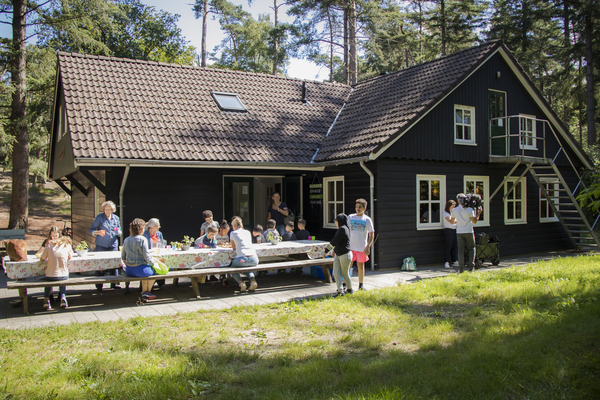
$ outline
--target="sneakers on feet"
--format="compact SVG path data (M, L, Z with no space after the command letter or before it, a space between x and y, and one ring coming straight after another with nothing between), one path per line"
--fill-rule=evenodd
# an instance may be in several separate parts
M43 306L44 310L52 310L51 304L49 299L45 299L44 301L44 305Z
M459 263L460 262L456 261L452 264L452 267L459 267Z
M65 297L62 297L60 303L60 307L66 309L68 308L68 303Z
M346 294L353 294L354 292L354 290L352 289L348 289L346 292Z
M258 286L258 285L256 281L257 280L252 280L250 284L250 286L248 290L251 291L255 291Z
M157 296L153 294L148 292L144 292L143 294L142 292L142 299L147 300L152 300L156 299Z
M337 291L336 293L332 295L333 298L340 297L344 296L345 294L345 293L341 291Z
M240 288L240 292L246 292L247 288L245 282L240 282L239 286Z
M445 262L444 267L445 268L451 268L450 264L447 262Z
M347 290L347 284L344 282L342 282L342 288L343 292L346 292Z
M360 285L358 289L359 290L363 291L367 291L367 290L364 286Z

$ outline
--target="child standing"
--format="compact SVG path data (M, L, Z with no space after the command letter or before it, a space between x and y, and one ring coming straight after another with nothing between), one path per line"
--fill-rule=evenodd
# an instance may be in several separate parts
M48 242L40 258L43 261L48 261L45 272L45 280L50 281L59 281L69 279L68 261L72 258L71 238L67 237L61 237L57 227L53 227L49 232L48 237ZM66 298L66 286L59 286L60 300L60 307L67 309L68 305ZM51 310L50 296L52 292L52 287L45 287L44 309Z
M202 214L202 218L206 221L202 224L201 229L200 236L202 236L206 234L208 226L212 225L213 227L214 225L217 230L219 229L219 224L215 221L213 221L213 215L212 211L208 210L204 210Z
M342 277L348 288L346 293L351 294L353 293L352 284L349 274L349 270L352 263L353 253L350 249L350 231L348 225L348 218L345 214L341 213L335 217L335 222L338 229L327 248L328 251L333 249L334 259L334 265L333 270L334 278L336 283L337 291L334 297L342 296L345 294L342 288Z
M310 236L310 232L305 229L306 227L306 221L303 219L299 219L298 222L298 230L295 234L296 236L296 240L309 240Z
M348 217L350 229L350 248L352 251L353 257L352 262L356 261L357 265L359 280L359 285L358 290L366 290L363 285L364 273L364 263L369 261L370 249L374 236L374 227L371 218L364 214L367 207L367 200L360 198L355 201L356 214L352 214Z
M294 229L294 222L292 221L287 221L289 222L285 223L285 228L286 232L282 235L282 240L285 241L293 241L297 240L296 236L293 231Z

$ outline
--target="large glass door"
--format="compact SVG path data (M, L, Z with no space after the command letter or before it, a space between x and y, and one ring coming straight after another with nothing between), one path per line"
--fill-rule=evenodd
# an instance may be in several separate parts
M254 223L254 177L224 177L224 218L230 221L233 216L238 216L242 218L244 224L244 228L252 230Z
M501 119L496 119L491 122L491 131L490 133L492 137L491 144L491 155L507 156L507 146L508 138L506 137L507 133L507 120L502 117L506 117L506 94L502 92L493 91L489 90L489 118L503 118Z

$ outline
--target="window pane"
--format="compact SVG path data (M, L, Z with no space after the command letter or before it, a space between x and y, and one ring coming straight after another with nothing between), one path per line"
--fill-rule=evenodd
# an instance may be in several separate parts
M463 113L464 118L463 119L465 125L471 125L471 111L467 110L464 110Z
M463 126L459 125L457 125L456 128L456 139L462 140L463 138Z
M533 121L530 119L526 119L526 123L527 131L532 132L533 132Z
M335 185L335 181L328 181L327 186L327 201L334 201L335 199L335 193L334 189Z
M522 202L520 201L515 201L515 218L517 219L521 219L522 217L521 210L521 206Z
M341 213L343 213L344 209L343 211L343 203L337 203L336 206L336 214L335 214L336 216ZM335 217L334 218L335 220Z
M514 219L514 202L510 201L507 204L507 219Z
M457 109L456 112L456 123L461 124L463 123L463 114L462 110Z
M521 189L522 185L522 182L519 182L516 186L514 191L515 195L514 198L517 199L522 199L522 193Z
M429 204L427 203L422 203L424 204L420 204L420 221L423 223L428 223L429 221Z
M440 221L440 204L438 203L432 203L431 206L432 213L431 220L430 222L435 223L439 223Z
M440 181L436 180L437 181L431 181L431 200L440 200L440 196L439 198L440 192Z
M429 200L429 195L428 197L429 189L429 182L427 181L420 181L420 200Z
M343 201L344 198L343 193L343 181L337 181L336 188L337 186L336 193L336 200L339 201Z
M335 210L335 203L328 203L327 206L327 223L334 223L335 215L336 215Z
M471 127L469 126L464 126L464 140L472 140L471 135Z
M474 181L466 181L465 189L465 193L474 193L474 189L473 191L474 185Z
M547 212L548 206L545 200L541 201L540 217L543 218L547 218Z
M484 183L482 182L477 182L476 185L477 188L475 193L480 196L481 196L482 200L484 199Z

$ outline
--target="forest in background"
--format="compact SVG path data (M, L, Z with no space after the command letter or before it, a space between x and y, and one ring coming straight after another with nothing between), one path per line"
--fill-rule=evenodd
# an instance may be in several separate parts
M494 39L502 39L553 108L597 164L597 127L600 120L597 104L600 96L598 66L600 58L600 6L597 0L549 0L545 1L483 0L396 1L392 0L272 0L272 13L255 16L226 0L196 0L189 8L198 20L198 34L204 38L200 50L190 46L177 25L178 16L145 5L139 0L45 0L40 1L0 0L1 23L12 25L13 37L0 39L0 61L3 71L2 75L0 139L0 164L13 172L13 179L9 228L27 227L27 195L30 173L35 186L37 179L45 179L47 163L52 104L56 73L56 51L65 51L284 75L291 58L306 58L330 70L329 80L349 84L431 60ZM207 22L209 18L217 20L226 37L212 50L206 49ZM292 23L280 22L283 11L294 18Z

